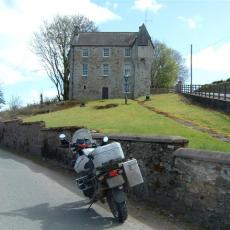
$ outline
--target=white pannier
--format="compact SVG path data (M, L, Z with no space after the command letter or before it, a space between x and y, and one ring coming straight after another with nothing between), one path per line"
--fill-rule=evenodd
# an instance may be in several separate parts
M129 160L123 163L123 167L126 177L129 187L133 187L140 184L144 182L143 179L141 172L136 159L131 159L133 160Z
M125 158L124 155L123 151L120 144L121 143L115 142L102 146L100 146L95 149L92 154L94 158L93 162L96 169L97 168L102 167L104 163L106 163L112 160L116 160L121 161Z

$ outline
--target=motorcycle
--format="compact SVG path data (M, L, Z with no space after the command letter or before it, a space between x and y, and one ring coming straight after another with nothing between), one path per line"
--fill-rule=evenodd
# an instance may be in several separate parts
M89 209L93 203L99 200L104 203L106 200L113 215L118 222L122 223L128 218L128 213L126 197L125 193L129 191L130 188L143 183L143 179L138 165L136 159L133 159L125 161L124 153L119 142L115 142L109 143L108 137L104 137L100 146L94 141L91 134L88 129L78 129L73 135L71 141L67 139L65 134L60 134L59 137L61 143L61 147L69 147L76 158L74 161L74 169L77 173L77 177L76 181L78 188L82 191L84 195L90 199L90 204Z

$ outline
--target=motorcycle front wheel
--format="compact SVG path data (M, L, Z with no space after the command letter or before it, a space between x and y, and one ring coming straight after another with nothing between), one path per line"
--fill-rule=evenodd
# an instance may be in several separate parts
M112 198L114 197L107 197L107 201L110 209L112 213L116 220L118 220L118 222L123 223L124 223L128 216L128 211L126 201L121 202L117 202Z

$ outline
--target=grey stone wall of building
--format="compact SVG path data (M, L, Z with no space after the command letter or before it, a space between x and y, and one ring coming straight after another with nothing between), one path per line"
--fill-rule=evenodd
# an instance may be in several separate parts
M168 210L172 213L178 213L191 220L199 223L208 229L230 229L230 153L212 152L183 148L189 143L187 139L180 137L168 137L156 136L152 137L120 135L108 135L110 140L120 142L127 158L133 157L137 159L144 178L144 184L133 188L129 195L132 199L147 201L164 208ZM39 155L44 158L56 159L62 164L69 167L72 157L68 149L61 148L58 139L58 135L63 132L70 137L79 127L75 127L53 128L49 129L45 128L44 122L24 123L18 120L0 123L0 144L15 150L31 154ZM100 143L104 134L93 133L93 137Z
M73 99L81 100L98 99L102 99L102 87L108 87L108 98L120 98L124 96L123 86L124 82L123 76L124 76L124 64L130 64L131 68L130 84L131 90L133 87L133 76L132 57L124 57L124 47L114 47L110 48L110 57L103 57L103 47L75 47L74 62L78 64L74 66L73 75ZM103 76L102 68L102 64L108 64L110 68L109 69L109 76ZM88 64L88 76L82 76L82 64ZM82 57L82 48L88 48L89 52L89 57Z
M134 94L134 98L136 98L140 96L145 96L150 95L151 79L151 71L153 56L153 48L149 41L149 45L147 46L140 46L134 47L134 49L136 48L137 55L133 58L137 58L134 60L135 66L135 75Z
M142 95L150 95L150 82L151 66L153 54L153 49L151 44L148 46L139 47L135 46L131 49L131 57L125 57L124 53L124 49L129 47L109 47L110 51L110 57L103 57L103 47L76 47L72 48L72 52L69 59L71 63L70 76L70 98L80 100L80 101L96 99L102 99L102 87L108 87L108 98L120 98L124 97L124 69L126 64L130 65L131 69L129 80L128 79L130 93L129 94L129 98L135 98ZM102 64L108 64L110 68L108 76L103 76L102 69ZM82 76L82 64L88 64L88 76ZM89 57L82 57L82 49L86 48L88 48L89 52Z

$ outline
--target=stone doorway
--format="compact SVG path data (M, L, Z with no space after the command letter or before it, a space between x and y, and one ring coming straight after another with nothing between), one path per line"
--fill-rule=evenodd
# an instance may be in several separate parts
M102 99L108 99L108 87L103 87L102 90Z

